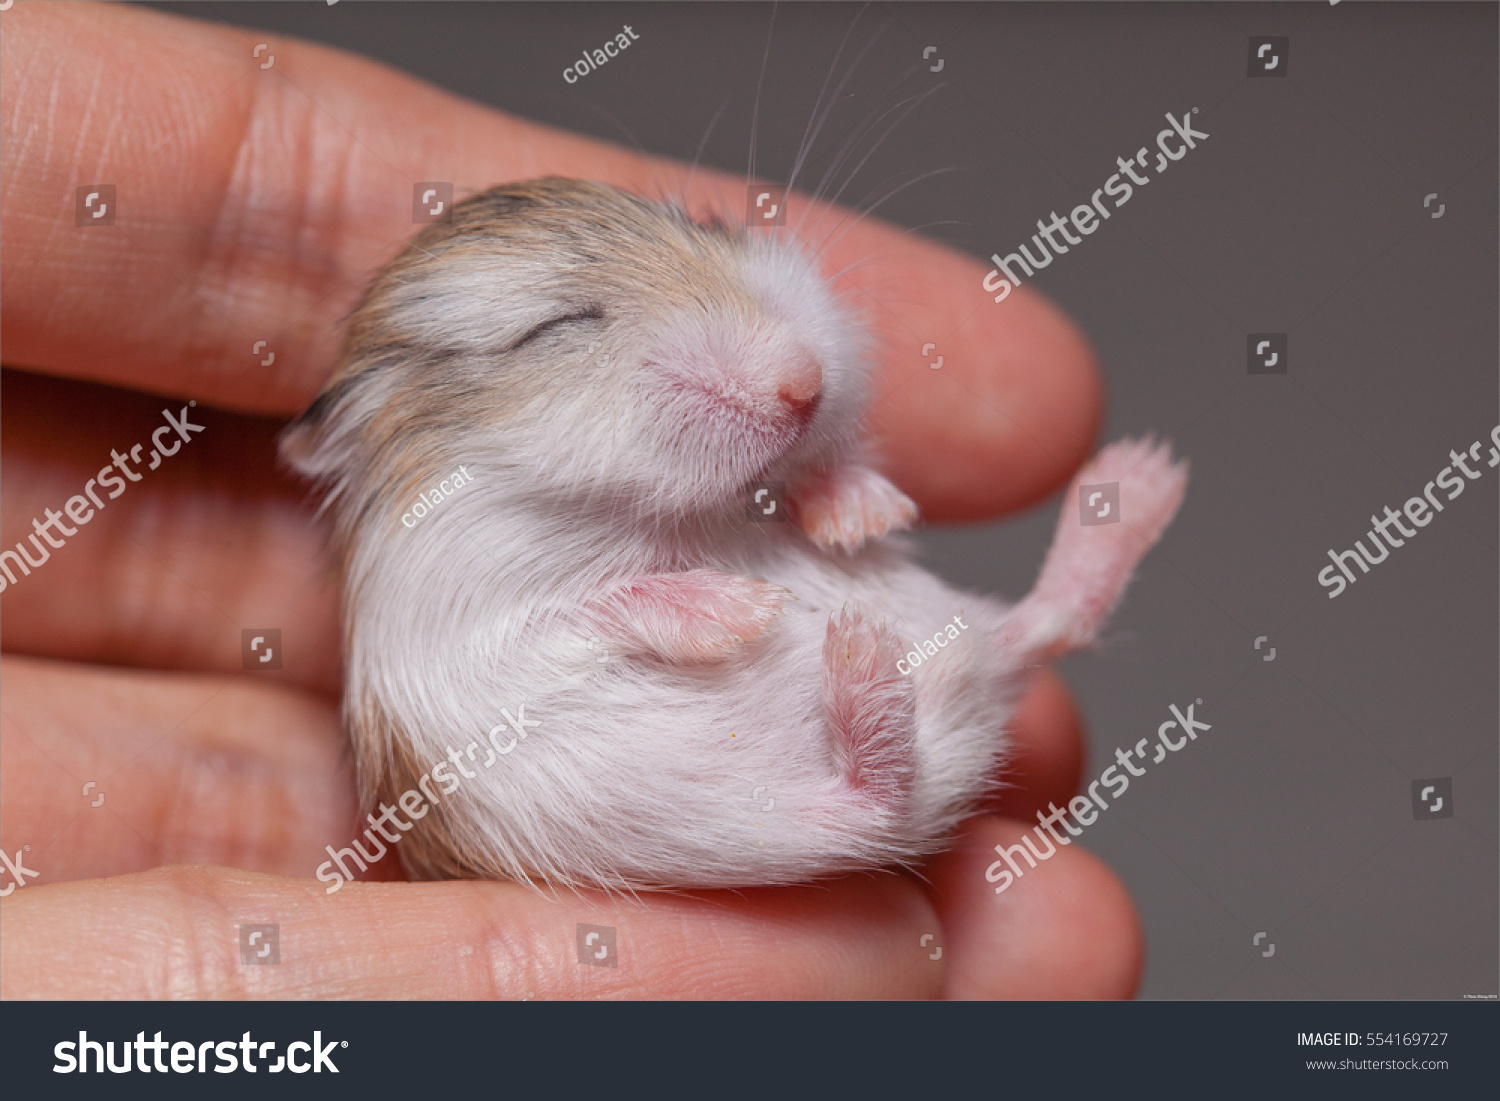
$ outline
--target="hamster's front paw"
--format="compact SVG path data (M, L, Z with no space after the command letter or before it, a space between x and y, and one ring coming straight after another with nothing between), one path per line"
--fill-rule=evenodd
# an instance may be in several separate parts
M858 549L865 541L912 526L919 512L914 502L876 471L861 465L851 465L818 474L792 489L789 496L794 516L807 535L822 548L831 549L836 546L850 552Z
M712 570L695 570L636 578L611 591L594 606L591 614L600 632L623 650L651 654L669 661L694 662L721 660L762 635L781 612L783 602L792 595L786 590L752 578Z

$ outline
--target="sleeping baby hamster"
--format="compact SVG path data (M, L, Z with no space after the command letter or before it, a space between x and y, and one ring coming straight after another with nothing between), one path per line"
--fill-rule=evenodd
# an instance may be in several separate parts
M1017 606L956 590L916 566L899 530L916 520L916 506L878 472L860 433L871 368L861 327L789 238L694 221L681 210L587 181L546 179L494 188L454 206L451 223L428 225L376 278L352 314L340 368L282 442L287 461L325 488L343 581L347 719L363 798L415 877L496 877L623 890L773 885L913 860L936 849L994 782L1028 666L1092 640L1139 558L1173 517L1186 476L1164 445L1126 441L1104 450L1074 484L1118 482L1119 522L1085 527L1067 506L1034 591Z

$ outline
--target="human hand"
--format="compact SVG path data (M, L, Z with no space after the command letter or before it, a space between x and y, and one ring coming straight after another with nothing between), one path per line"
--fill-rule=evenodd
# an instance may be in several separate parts
M304 492L274 471L276 421L302 409L334 367L341 320L367 280L409 234L412 183L452 179L457 197L498 182L551 174L601 179L646 194L681 194L688 170L477 107L362 59L278 38L271 70L251 56L260 36L119 6L20 4L5 13L0 62L6 364L4 419L3 547L28 538L31 520L79 493L115 449L132 447L191 398L203 434L102 508L45 564L4 591L5 700L0 712L0 846L40 874L3 901L0 996L81 998L216 997L1085 997L1130 995L1142 958L1134 910L1114 876L1074 845L998 897L983 876L997 842L1013 843L1027 826L997 816L975 819L953 848L916 875L862 875L801 887L611 899L589 893L552 900L507 882L353 883L329 897L310 872L362 827L340 728L337 593ZM881 355L871 426L892 478L933 519L989 518L1044 497L1080 464L1097 430L1100 394L1090 352L1064 317L1024 287L998 308L982 308L980 265L868 219L849 229L821 258L845 295L871 313ZM1020 714L1013 782L998 811L1020 819L1074 792L1082 755L1078 719L1058 681L1044 673ZM287 651L283 674L242 672L240 628L279 624ZM74 190L91 181L117 185L116 225L75 229ZM574 953L576 922L617 927L619 967L580 967ZM280 924L280 966L240 965L239 924ZM738 209L744 181L699 170L692 205ZM802 230L816 245L844 215L813 206ZM917 349L941 338L944 371L931 373ZM376 875L400 875L389 857Z

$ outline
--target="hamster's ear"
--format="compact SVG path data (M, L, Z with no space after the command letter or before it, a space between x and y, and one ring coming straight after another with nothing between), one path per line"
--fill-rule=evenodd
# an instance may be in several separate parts
M317 426L307 421L305 415L290 423L283 431L279 440L279 452L282 459L289 467L298 473L308 477L312 473L309 466L318 444L318 434Z
M331 390L326 388L303 413L283 430L279 442L279 452L282 459L292 470L305 477L316 479L329 473L324 462L319 462L319 454L326 438L329 417L336 402L330 402Z
M348 465L361 427L360 417L356 409L361 393L369 389L367 382L369 372L345 371L325 387L303 413L283 430L278 444L282 460L297 473L315 481L328 481L338 477Z

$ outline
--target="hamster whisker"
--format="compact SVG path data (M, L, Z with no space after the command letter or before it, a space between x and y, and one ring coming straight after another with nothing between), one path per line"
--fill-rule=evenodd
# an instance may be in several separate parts
M826 169L813 194L814 198L824 200L831 183L856 149L869 133L894 111L897 111L917 97L909 97L877 114L868 116L856 126ZM894 123L881 140L894 130ZM852 174L845 182L845 186L854 179ZM836 199L825 199L832 204ZM801 230L800 219L796 229Z
M864 57L889 26L890 20L873 35L852 61L824 107L823 103L825 94L849 39L868 6L866 3L851 23L830 65L809 119L787 183L788 188L792 188L819 134L839 102L844 88L857 70Z
M758 78L752 116L749 154L748 152L746 183L747 188L755 181L756 144L758 131L758 118L764 79L774 33L774 26L779 4L773 2L771 18L768 25L767 36L760 72Z
M829 237L813 250L815 254L820 256L834 245L846 233L885 203L907 189L936 176L960 170L957 165L931 170L891 189L877 200L867 206L857 206L836 223ZM917 230L944 224L969 224L953 220L943 220L901 230L902 237L913 233Z
M700 161L713 131L729 104L729 100L724 100L710 121L706 130L696 149L687 179L684 185L679 206L686 212L691 210L691 190Z
M901 102L883 114L881 119L905 105L905 109L891 124L876 142L869 148L842 185L829 201L833 204L837 204L840 198L865 165L904 120L925 100L947 85L941 84Z

